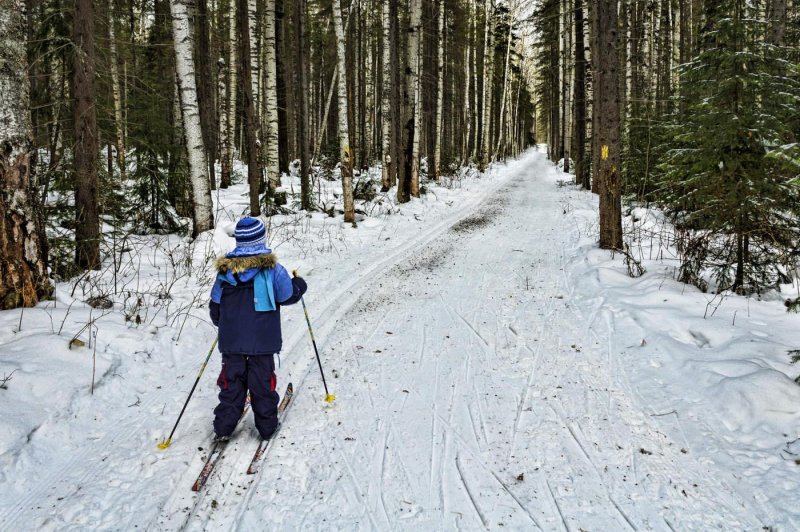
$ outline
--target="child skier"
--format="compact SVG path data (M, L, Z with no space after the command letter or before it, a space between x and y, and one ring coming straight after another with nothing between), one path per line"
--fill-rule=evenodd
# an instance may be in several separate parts
M222 368L217 383L220 389L219 404L214 411L214 429L216 440L229 439L244 409L247 395L249 389L256 427L263 439L270 438L278 426L277 408L279 400L273 355L280 352L282 346L280 307L296 303L307 290L306 282L300 277L292 278L266 245L266 228L259 219L245 217L238 222L235 229L236 249L216 261L217 277L211 293L210 312L211 318L219 333L219 349L222 354Z

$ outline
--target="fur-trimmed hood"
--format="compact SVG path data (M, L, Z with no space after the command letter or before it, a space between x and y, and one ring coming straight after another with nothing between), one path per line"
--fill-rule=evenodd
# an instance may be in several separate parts
M277 263L277 258L275 254L271 253L270 254L236 257L227 257L223 256L216 259L215 263L215 267L218 272L224 274L228 272L238 274L253 269L265 269L274 268Z

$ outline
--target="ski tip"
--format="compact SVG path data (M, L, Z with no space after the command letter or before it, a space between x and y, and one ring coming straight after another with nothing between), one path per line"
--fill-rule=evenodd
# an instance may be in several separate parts
M336 398L335 396L331 394L327 394L324 400L324 401L328 403L332 403Z
M171 446L171 439L168 438L163 441L157 444L158 449L164 450Z

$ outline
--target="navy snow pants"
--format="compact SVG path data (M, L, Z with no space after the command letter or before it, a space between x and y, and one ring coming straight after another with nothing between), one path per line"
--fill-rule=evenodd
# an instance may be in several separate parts
M258 355L222 354L222 368L217 383L220 389L219 396L219 404L214 411L214 431L219 436L230 436L243 412L249 390L256 427L262 438L269 438L275 430L278 422L277 409L279 398L276 388L277 380L274 371L274 355Z

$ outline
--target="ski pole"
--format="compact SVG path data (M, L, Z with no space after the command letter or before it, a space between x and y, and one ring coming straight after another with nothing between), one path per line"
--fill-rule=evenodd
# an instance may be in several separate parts
M158 448L163 450L168 448L171 444L171 439L174 434L176 429L193 394L199 381L218 342L218 336L213 342L211 347L205 360L201 367L193 386L186 400L175 424L169 436L163 441L158 444Z
M301 296L301 302L303 307L304 313L313 347L314 347L316 357L322 378L326 396L324 400L329 403L335 400L335 396L329 393L319 354L310 320L306 305L305 304L303 296ZM294 277L298 277L297 270L292 271Z

